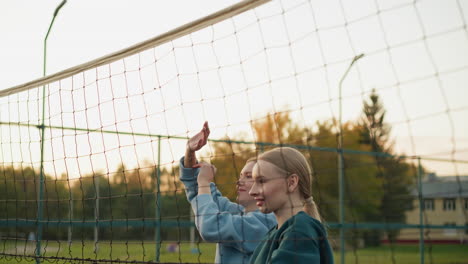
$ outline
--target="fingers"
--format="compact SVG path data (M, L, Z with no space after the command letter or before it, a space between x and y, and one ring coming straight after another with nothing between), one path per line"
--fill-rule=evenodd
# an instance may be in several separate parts
M209 124L208 126L208 121L206 121L205 120L204 127L205 138L209 138L208 137L210 133Z
M211 168L214 174L216 174L217 170L217 168L213 165L207 162L202 161L198 163L193 166L192 168L197 168L206 169Z
M201 149L204 145L206 145L208 137L210 133L210 131L207 120L205 121L203 125L203 127L200 132L196 134L193 138L195 139L199 138L198 139L196 146L194 147L196 151L197 150Z
M203 141L202 143L204 146L207 142L208 137L210 133L210 129L209 128L208 123L206 120L205 122L202 130L203 134Z
M197 151L201 149L204 145L206 145L208 137L210 133L209 127L207 121L205 121L203 125L203 127L200 132L199 132L188 140L187 145L188 150L193 151Z
M206 162L201 162L198 164L197 165L199 169L199 173L197 178L197 182L202 185L205 185L210 182L213 182L215 176L216 170L215 166L212 165Z
M199 166L197 167L211 167L215 169L216 169L215 166L205 161L201 161L195 165Z
M194 165L193 168L202 168L211 167L212 165L207 162L203 161L200 161L200 162Z

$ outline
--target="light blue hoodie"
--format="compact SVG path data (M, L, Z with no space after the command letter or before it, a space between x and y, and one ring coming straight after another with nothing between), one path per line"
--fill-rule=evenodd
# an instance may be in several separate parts
M271 228L277 225L276 219L273 213L264 214L259 211L245 213L243 206L232 202L221 194L213 182L210 184L211 190L211 194L204 194L198 195L198 188L197 179L200 169L184 168L184 157L180 161L180 179L185 186L187 198L190 203L195 215L195 220L196 226L201 236L206 242L217 242L215 263L249 263L252 255L256 247Z

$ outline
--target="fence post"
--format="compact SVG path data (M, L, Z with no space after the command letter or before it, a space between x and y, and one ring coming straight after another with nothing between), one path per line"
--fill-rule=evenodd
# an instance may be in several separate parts
M73 216L73 192L71 188L69 189L70 193L69 211L69 217L68 234L68 242L70 248L72 244L72 240Z
M99 216L100 190L100 184L99 175L93 175L96 195L95 204L95 208L94 212L95 216L94 235L94 253L98 255L99 249Z
M195 228L192 224L190 227L190 249L193 250L194 250L195 246ZM192 209L190 207L190 220L193 224L195 221L195 217Z
M42 92L42 113L41 124L37 126L40 130L41 137L40 146L40 164L39 187L37 205L37 228L36 253L35 251L36 259L36 263L39 264L41 261L40 257L41 255L42 226L43 210L44 188L45 181L44 168L44 152L45 130L46 93L46 88L44 84ZM43 76L47 75L46 74L47 40L49 35L56 17L59 11L63 6L67 2L64 0L57 6L54 12L53 17L49 26L48 30L44 39L43 62Z
M343 264L345 263L345 230L346 232L345 225L345 215L344 194L345 196L344 189L344 181L345 181L344 177L343 150L341 146L338 152L338 160L339 192L339 211L340 233L340 263Z
M161 163L161 136L158 135L158 161L156 175L156 192L157 190L156 197L156 205L155 220L157 224L156 226L155 233L156 248L155 253L155 260L156 262L160 262L160 258L161 236L161 213L160 209L161 205L160 196L160 177L161 171L160 167Z
M422 158L418 157L418 163L417 180L418 188L419 210L419 223L420 227L419 232L419 242L420 260L420 264L424 264L424 220L423 215L424 205L422 185L422 170L421 159Z
M354 57L339 82L338 86L339 90L338 101L339 112L338 125L338 149L337 147L338 155L338 170L339 192L339 211L340 233L340 263L343 264L345 263L345 220L344 191L344 170L343 147L343 135L342 112L342 85L344 80L354 64L365 55L361 54Z

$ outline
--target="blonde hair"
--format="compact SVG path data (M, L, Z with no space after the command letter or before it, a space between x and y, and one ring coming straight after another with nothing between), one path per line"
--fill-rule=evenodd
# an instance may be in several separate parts
M311 169L304 155L296 149L288 147L278 147L261 154L258 158L258 160L266 161L287 172L289 175L296 174L299 179L298 185L300 193L303 199L303 208L306 213L318 220L321 221L321 217L319 213L318 208L312 197L312 178Z
M244 163L246 164L250 162L255 162L256 164L257 160L257 157L255 156L250 158Z

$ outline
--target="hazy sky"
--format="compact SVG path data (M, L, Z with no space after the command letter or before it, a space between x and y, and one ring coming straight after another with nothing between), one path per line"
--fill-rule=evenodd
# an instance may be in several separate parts
M468 36L466 25L468 18L468 1L449 1L421 0L415 4L411 1L314 1L274 2L209 28L124 60L50 85L49 124L185 136L192 136L205 119L211 122L214 138L245 132L247 139L253 139L252 131L248 128L250 120L266 115L268 111L288 109L297 120L311 126L318 120L327 120L338 117L338 84L353 57L362 53L366 54L351 70L343 83L343 120L357 120L363 100L374 87L378 91L388 112L387 120L393 127L392 136L400 153L450 159L468 160ZM60 11L48 40L47 73L54 73L108 54L153 37L230 5L238 1L84 1L69 1ZM61 1L2 1L0 5L0 31L2 38L0 53L0 90L40 78L43 70L43 41L55 9ZM110 160L115 162L124 161L136 167L139 159L153 160L156 142L140 138L93 135L56 131L49 134L48 148L55 154L47 156L50 165L59 171L98 168ZM38 160L26 149L38 147L37 133L29 129L19 129L3 126L2 131L2 159L7 160ZM36 91L1 100L1 121L37 122L40 107ZM426 167L440 174L468 174L468 165L426 162ZM165 162L176 161L183 152L183 141L166 142L163 148L166 155ZM87 151L93 153L93 160L86 156ZM76 157L73 164L67 163L70 157ZM17 139L14 135L22 135L25 139ZM25 144L23 140L31 140L32 144Z
M158 35L179 26L228 6L236 2L227 0L219 1L214 0L192 1L175 0L171 1L113 1L109 0L97 1L72 1L67 2L58 14L48 39L47 72L52 73L80 64L116 51ZM63 1L21 1L1 1L0 6L0 31L2 35L0 70L3 76L0 81L0 85L2 89L42 77L43 67L43 47L44 39L55 9Z

